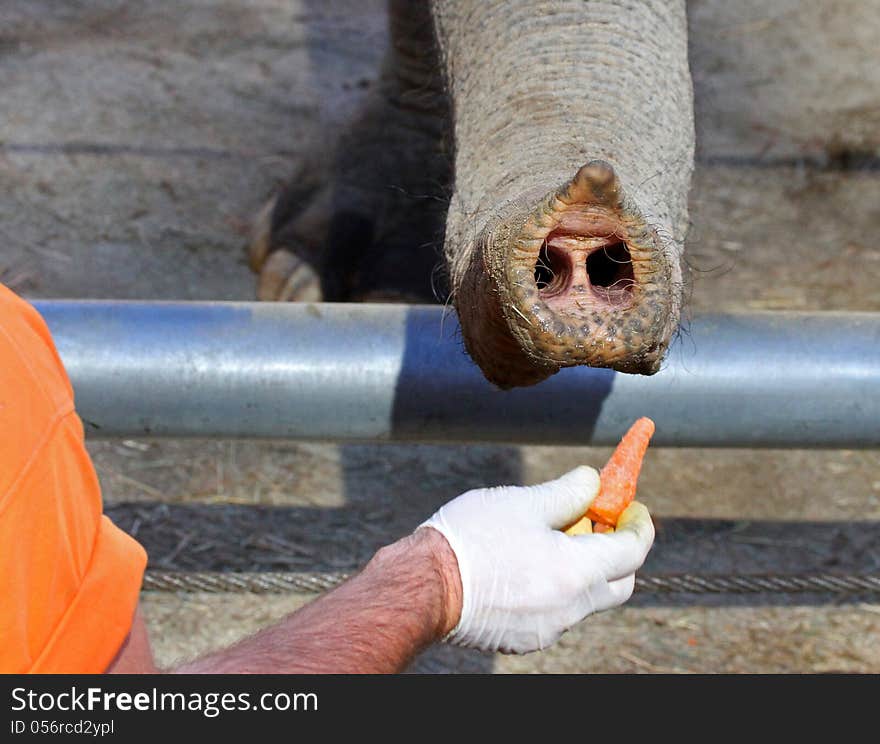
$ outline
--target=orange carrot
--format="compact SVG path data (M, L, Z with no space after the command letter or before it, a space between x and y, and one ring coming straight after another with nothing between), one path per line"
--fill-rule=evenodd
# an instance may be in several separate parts
M653 421L645 416L636 421L625 435L600 473L600 490L584 517L574 524L580 523L584 519L588 519L597 524L593 532L608 531L599 525L615 528L620 515L635 497L637 482L644 456L655 427ZM573 525L565 531L569 532L575 527Z
M600 473L600 490L586 514L593 521L615 526L620 515L635 497L637 482L644 456L655 427L653 421L645 416L636 421L625 435Z

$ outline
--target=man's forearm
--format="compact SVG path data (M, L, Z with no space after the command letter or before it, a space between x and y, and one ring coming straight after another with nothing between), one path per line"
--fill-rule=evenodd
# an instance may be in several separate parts
M444 537L432 529L420 529L413 534L379 551L360 574L271 627L227 649L204 657L172 671L186 673L385 673L402 671L418 653L447 634L458 622L461 605L461 587L455 556Z

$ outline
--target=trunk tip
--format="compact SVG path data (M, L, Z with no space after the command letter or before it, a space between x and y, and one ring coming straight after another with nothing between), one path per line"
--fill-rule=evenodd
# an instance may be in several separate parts
M566 201L570 204L599 204L614 208L620 202L620 187L617 175L612 165L605 161L596 159L587 163L580 168L566 189Z

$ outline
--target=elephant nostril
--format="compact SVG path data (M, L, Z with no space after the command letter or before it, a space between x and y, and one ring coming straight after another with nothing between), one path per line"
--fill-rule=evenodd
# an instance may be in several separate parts
M565 292L570 282L572 273L571 260L565 251L544 241L534 268L534 277L537 288L543 298L553 297Z
M594 251L586 258L586 270L592 288L601 298L613 303L618 304L626 300L632 295L635 284L635 278L631 254L625 242L619 242L601 247Z

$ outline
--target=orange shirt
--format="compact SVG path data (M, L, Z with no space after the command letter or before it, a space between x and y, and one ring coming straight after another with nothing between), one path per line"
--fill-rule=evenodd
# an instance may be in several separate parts
M146 563L145 549L102 514L101 492L96 474L84 444L83 426L74 409L73 391L45 323L33 307L0 284L0 673L101 673L109 666L130 630Z

